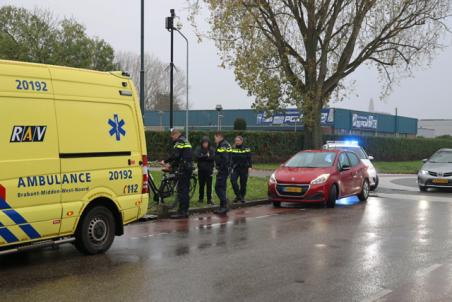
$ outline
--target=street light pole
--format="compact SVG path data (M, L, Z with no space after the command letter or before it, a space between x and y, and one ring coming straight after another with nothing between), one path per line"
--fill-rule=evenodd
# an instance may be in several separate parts
M188 140L189 134L189 42L187 38L180 30L176 28L176 30L182 37L185 40L186 44L186 113L185 134Z
M171 51L170 74L170 129L173 129L173 103L174 93L173 89L174 71L174 26L175 10L171 8L170 12L171 16L166 18L166 29L170 31L171 37L171 48L170 53Z
M141 58L140 79L140 108L143 116L144 116L145 106L145 95L144 86L145 80L144 59L144 0L141 0Z
M222 112L223 108L221 104L217 104L215 110L216 108L217 114L217 131L221 131L220 118L221 110Z

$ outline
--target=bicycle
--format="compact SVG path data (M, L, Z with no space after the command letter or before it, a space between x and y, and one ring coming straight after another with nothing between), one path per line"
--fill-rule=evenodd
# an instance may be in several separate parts
M170 209L175 209L178 205L177 194L174 194L177 192L178 176L178 172L173 172L167 168L163 168L162 171L164 173L160 184L158 188L153 177L149 169L148 172L148 184L150 189L149 194L153 193L153 200L159 205L163 205ZM196 175L195 170L190 178L189 192L189 196L190 200L194 195L196 188L198 180ZM167 200L174 195L176 195L173 200Z

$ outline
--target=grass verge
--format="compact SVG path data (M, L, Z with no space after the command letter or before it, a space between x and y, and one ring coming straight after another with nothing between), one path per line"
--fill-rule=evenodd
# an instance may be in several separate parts
M267 178L249 177L248 181L247 190L246 201L252 201L266 199L267 197ZM198 184L194 195L190 202L190 208L206 207L206 194L205 192L203 205L198 204L199 192L199 184ZM228 182L227 197L231 202L235 197L230 180L228 177ZM158 171L152 171L152 173L154 180L157 184L160 184L162 175L162 173ZM214 178L212 188L212 195L214 203L217 205L219 204L219 200L215 192L215 175ZM151 197L149 209L152 213L156 209L156 204ZM170 202L174 200L174 196L166 200Z
M276 170L279 166L280 168L281 163L253 163L253 169L260 170L267 170L271 171Z
M374 163L374 164L376 168L379 173L396 174L416 174L421 167L423 163L420 161L413 161L391 162L378 162L378 161Z

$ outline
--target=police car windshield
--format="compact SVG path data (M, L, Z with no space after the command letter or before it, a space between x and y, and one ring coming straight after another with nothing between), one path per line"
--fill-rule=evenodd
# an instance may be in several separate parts
M336 149L345 151L349 151L353 152L361 159L367 159L368 157L364 150L361 147L357 146L338 146L336 147L328 147L328 149Z
M438 151L430 158L429 162L436 163L452 163L452 151Z
M292 157L285 165L286 167L301 168L320 168L329 167L333 165L337 153L331 152L301 152Z

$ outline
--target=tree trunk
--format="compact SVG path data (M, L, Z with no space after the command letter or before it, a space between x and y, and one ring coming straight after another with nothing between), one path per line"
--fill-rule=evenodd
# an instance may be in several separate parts
M308 101L303 105L303 109L304 129L304 149L320 149L322 145L322 139L323 135L321 125L321 119L322 101Z

